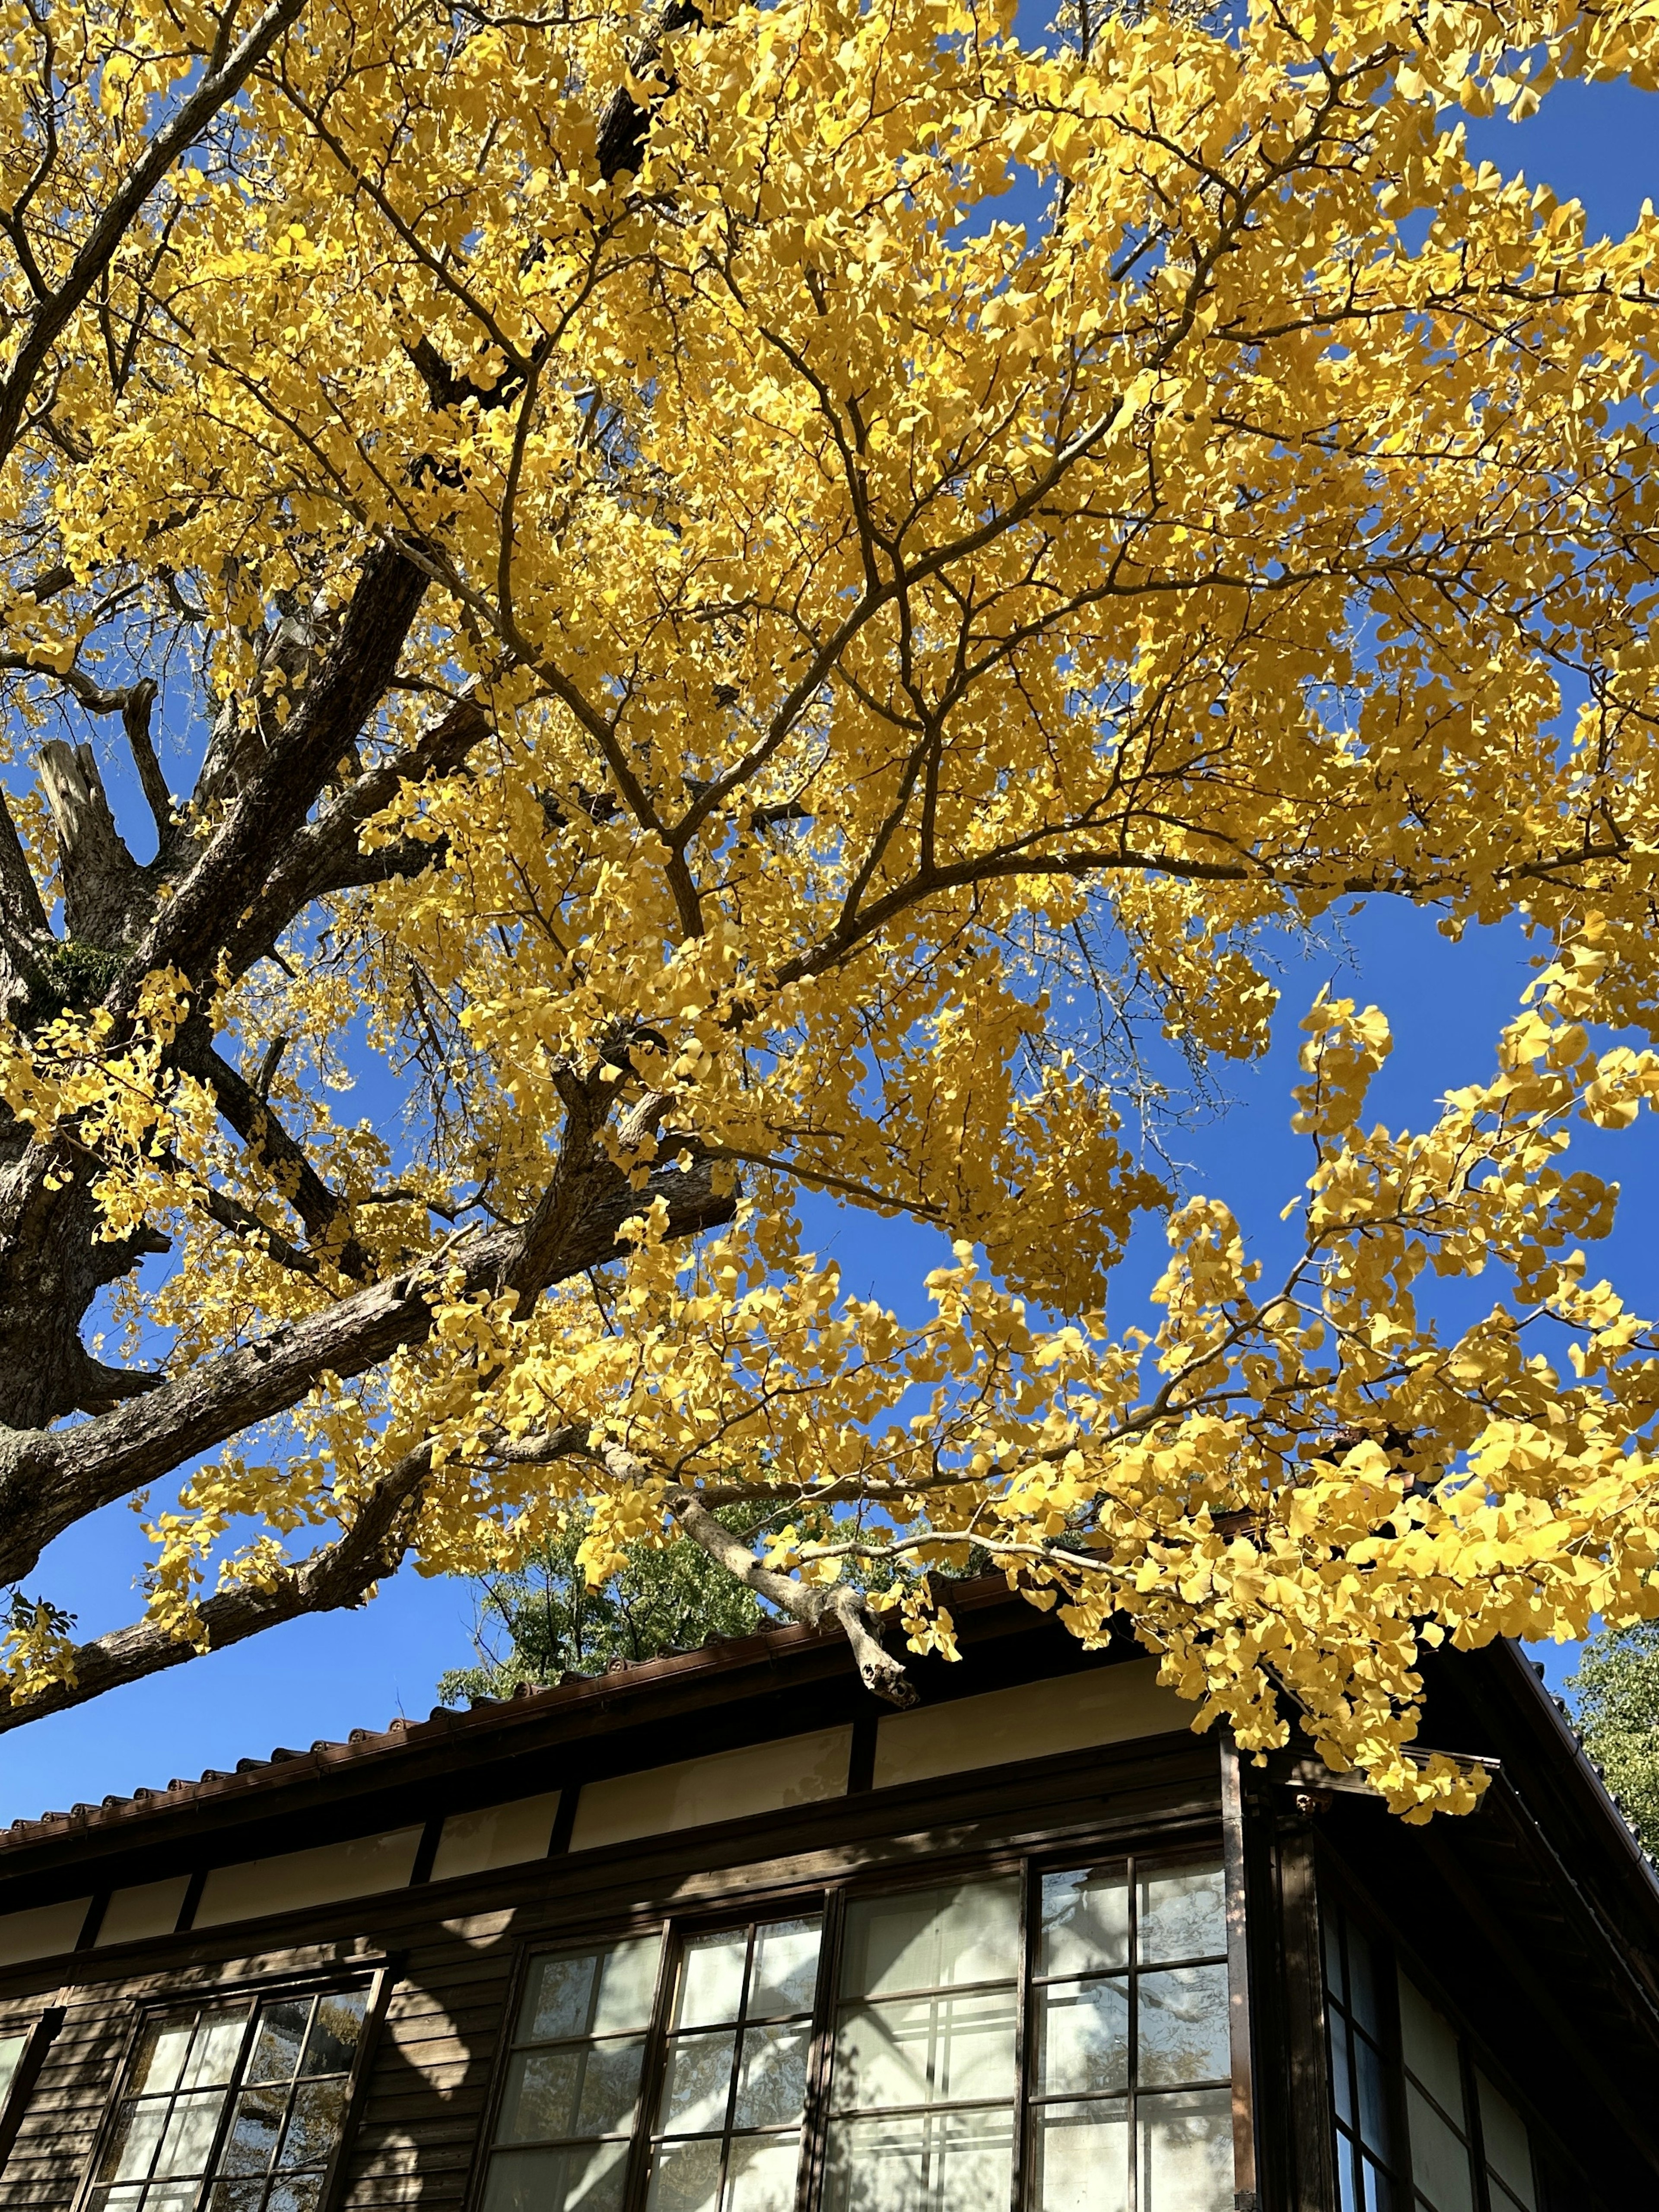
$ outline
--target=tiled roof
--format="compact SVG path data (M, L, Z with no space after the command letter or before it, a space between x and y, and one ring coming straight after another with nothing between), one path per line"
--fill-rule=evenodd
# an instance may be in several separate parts
M617 1660L596 1675L571 1673L554 1686L520 1685L507 1698L475 1698L465 1707L435 1706L423 1722L398 1717L383 1729L354 1729L343 1741L319 1740L304 1750L276 1746L265 1759L243 1758L233 1770L207 1768L197 1779L174 1778L163 1788L138 1787L129 1796L108 1795L95 1805L79 1802L67 1811L51 1810L33 1820L19 1818L0 1832L0 1851L70 1832L125 1824L143 1816L295 1779L296 1761L319 1774L459 1733L483 1735L501 1723L613 1695L625 1685L629 1690L718 1669L724 1672L783 1647L842 1640L837 1627L811 1629L776 1621L743 1638L711 1636L702 1645L644 1660ZM1007 1594L1000 1576L994 1591L952 1593L952 1604L984 1602L984 1596Z

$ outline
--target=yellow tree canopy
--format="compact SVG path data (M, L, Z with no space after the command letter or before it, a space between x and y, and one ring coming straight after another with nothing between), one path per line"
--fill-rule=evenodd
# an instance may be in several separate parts
M929 1568L987 1556L1087 1642L1125 1615L1177 1687L1258 1750L1302 1725L1413 1816L1473 1802L1469 1777L1413 1752L1421 1644L1558 1634L1659 1613L1655 1336L1583 1260L1615 1192L1563 1158L1574 1126L1624 1127L1659 1096L1656 756L1655 216L1620 242L1587 242L1581 211L1472 162L1444 108L1527 110L1559 76L1656 77L1659 22L1650 6L1256 0L1225 22L1150 6L1033 45L963 0L795 0L637 22L614 8L284 0L256 20L176 0L18 0L0 71L0 623L10 798L0 849L0 1578L13 1586L4 1726L370 1589L404 1559L445 1572L509 1563L578 1496L596 1503L591 1571L630 1540L688 1533L796 1618L839 1618L872 1688L905 1697L901 1645L951 1647ZM1131 996L1200 1057L1265 1049L1273 934L1384 895L1535 932L1546 964L1479 1085L1417 1132L1367 1122L1384 1015L1325 999L1310 1011L1295 1123L1311 1140L1296 1266L1271 1281L1250 1256L1250 1192L1181 1200L1143 1165L1130 1067L1081 1009ZM921 1326L851 1297L803 1246L803 1190L936 1226L954 1242ZM145 1619L76 1648L38 1555L82 1516L160 1485ZM1144 1334L1106 1301L1136 1214L1163 1215L1170 1257ZM1484 1278L1468 1327L1437 1319L1433 1275ZM755 1498L776 1509L751 1547L711 1510Z

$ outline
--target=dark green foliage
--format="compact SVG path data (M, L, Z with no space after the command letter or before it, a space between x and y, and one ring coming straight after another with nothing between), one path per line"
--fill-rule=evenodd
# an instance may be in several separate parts
M1578 1670L1568 1681L1588 1754L1603 1771L1606 1782L1650 1856L1659 1856L1659 1621L1615 1631L1602 1631L1586 1645Z
M482 1586L475 1635L481 1663L444 1672L436 1686L441 1699L507 1696L521 1683L556 1684L565 1674L600 1672L612 1659L639 1660L700 1644L711 1633L735 1637L752 1632L763 1616L757 1599L687 1539L662 1548L630 1545L624 1571L596 1591L588 1588L575 1556L588 1531L590 1516L572 1511L562 1531L517 1572ZM736 1534L748 1533L763 1516L755 1507L723 1508L718 1517Z
M53 945L43 963L49 979L46 993L39 994L32 1011L36 1019L47 1020L69 1009L87 1010L100 1002L124 960L125 951L111 952L78 940L70 939Z

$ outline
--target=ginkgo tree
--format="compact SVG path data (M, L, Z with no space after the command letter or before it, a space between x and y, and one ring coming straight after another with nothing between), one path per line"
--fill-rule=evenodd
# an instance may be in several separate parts
M1127 1622L1206 1721L1261 1751L1299 1725L1412 1817L1471 1803L1479 1778L1415 1752L1420 1648L1659 1615L1656 1336L1584 1261L1616 1193L1563 1158L1575 1125L1623 1128L1659 1095L1656 952L1656 218L1592 242L1579 209L1473 162L1445 110L1528 112L1559 77L1656 79L1659 19L1633 1L1341 0L1082 14L1034 42L989 0L786 0L630 21L622 8L286 0L254 21L180 0L21 0L4 15L0 654L9 765L0 834L0 1581L12 1590L3 1727L371 1591L391 1571L507 1572L579 1507L596 1582L635 1544L691 1538L775 1608L842 1626L872 1690L905 1698L904 1649L951 1648L937 1568L987 1558L1087 1642ZM1248 1191L1182 1198L1147 1164L1139 1018L1200 1065L1265 1049L1276 935L1384 896L1533 932L1540 970L1482 1082L1403 1133L1366 1119L1385 1017L1328 996L1310 1009L1294 1118L1310 1146L1293 1265L1265 1277ZM945 1232L923 1324L844 1293L800 1226L804 1192ZM42 1550L118 1500L141 1504L153 1544L142 1620L79 1644ZM1106 1301L1137 1216L1162 1217L1170 1255L1143 1332ZM1455 1326L1432 1277L1482 1279Z

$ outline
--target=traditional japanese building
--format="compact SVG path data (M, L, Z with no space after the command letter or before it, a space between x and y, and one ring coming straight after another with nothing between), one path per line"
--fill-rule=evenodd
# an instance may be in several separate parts
M1426 1742L1487 1764L1492 1782L1474 1816L1407 1828L1362 1787L1293 1751L1258 1767L1205 1735L1133 1646L1088 1656L1052 1621L988 1583L952 1595L965 1660L917 1663L922 1704L902 1714L873 1706L838 1635L788 1628L262 1760L15 1826L0 1838L0 2212L1630 2212L1659 2205L1659 1886L1553 1702L1515 1649L1432 1659Z

